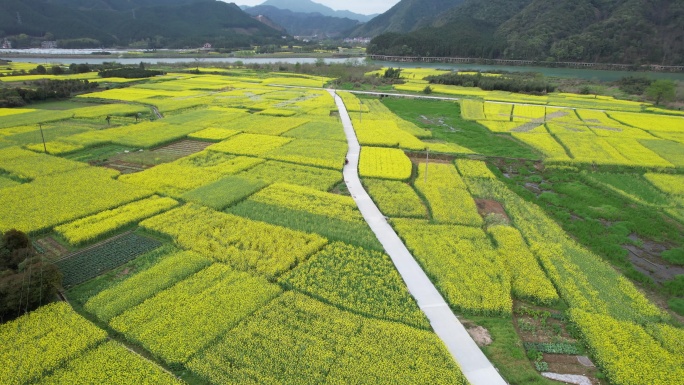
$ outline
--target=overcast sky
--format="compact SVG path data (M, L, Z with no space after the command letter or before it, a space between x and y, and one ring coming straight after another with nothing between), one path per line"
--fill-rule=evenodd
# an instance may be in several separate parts
M367 14L383 13L400 1L398 0L347 0L343 1L337 0L313 0L316 2L327 6L335 10L349 10L356 13ZM233 2L239 5L244 5L255 6L264 2L266 0L225 0L223 1Z

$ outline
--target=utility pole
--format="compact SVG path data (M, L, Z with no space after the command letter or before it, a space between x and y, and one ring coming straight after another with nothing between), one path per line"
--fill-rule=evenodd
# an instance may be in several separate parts
M362 103L360 99L359 100L359 109L360 119L360 123L362 123Z
M44 147L44 151L47 155L47 150L45 140L43 131L42 127L42 123L39 123L39 126L41 134L42 140Z
M426 158L425 175L425 183L427 183L428 173L429 155L429 147L426 147Z

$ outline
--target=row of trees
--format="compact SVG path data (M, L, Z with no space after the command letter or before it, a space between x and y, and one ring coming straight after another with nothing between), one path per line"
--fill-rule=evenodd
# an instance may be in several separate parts
M474 75L460 75L456 72L437 76L430 76L426 78L431 84L440 84L461 86L468 87L478 87L484 90L491 91L495 90L500 91L535 94L544 94L556 91L556 86L543 78L516 74L509 74L500 77L486 76L481 73Z
M21 107L26 105L35 101L43 101L53 99L60 99L67 98L76 93L92 91L98 87L98 83L92 83L87 80L46 80L33 81L24 87L4 88L0 88L0 107Z

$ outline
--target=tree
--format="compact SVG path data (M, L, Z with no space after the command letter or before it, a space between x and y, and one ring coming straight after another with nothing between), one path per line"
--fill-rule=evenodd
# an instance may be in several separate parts
M672 101L675 97L675 83L670 80L656 80L646 89L645 93L650 99L654 100L656 105L659 105L661 101Z
M400 78L402 69L400 68L396 68L389 67L385 72L383 76L384 78L389 79L398 79Z
M0 236L0 322L20 315L52 300L61 284L61 273L54 265L45 261L35 253L29 238L25 233L17 230L11 230Z
M35 70L37 74L42 75L48 74L47 73L47 69L42 65L38 65Z
M59 65L53 65L51 69L53 75L60 75L64 73L64 69Z

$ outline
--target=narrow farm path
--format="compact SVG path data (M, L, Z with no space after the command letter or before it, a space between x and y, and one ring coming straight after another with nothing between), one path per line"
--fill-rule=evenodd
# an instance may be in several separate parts
M349 147L347 158L348 162L343 171L345 182L361 213L393 262L422 311L426 314L434 330L445 344L471 385L505 385L506 383L498 372L472 339L425 273L413 257L362 186L358 173L358 166L360 154L360 147L350 118L342 99L332 90L328 90L334 98L339 110Z

